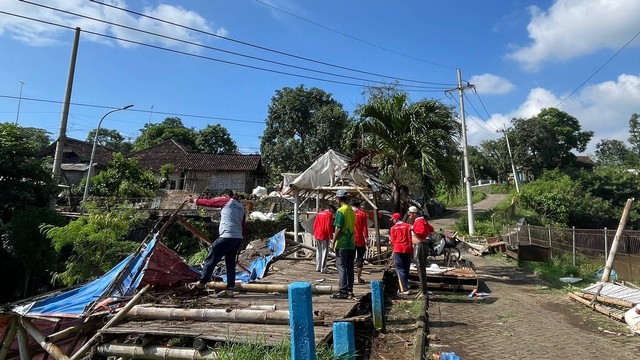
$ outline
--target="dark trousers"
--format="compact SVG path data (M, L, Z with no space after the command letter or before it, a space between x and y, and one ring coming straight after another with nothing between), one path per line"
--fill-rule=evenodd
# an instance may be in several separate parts
M354 277L354 269L355 249L336 249L336 266L338 271L339 279L339 292L344 293L353 293Z
M205 283L209 281L215 268L223 256L225 259L227 282L227 289L234 289L235 285L236 271L236 255L243 238L217 238L211 245L207 256L205 260L202 274L200 282Z
M412 254L404 253L398 253L394 252L393 254L400 287L399 291L402 292L408 291L408 277L410 269L412 258Z

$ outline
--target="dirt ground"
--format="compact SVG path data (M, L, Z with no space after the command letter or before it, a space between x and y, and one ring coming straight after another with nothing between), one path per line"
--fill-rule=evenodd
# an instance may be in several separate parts
M430 294L429 319L430 345L429 354L441 352L455 352L462 360L490 359L640 359L640 336L631 336L626 324L611 319L569 299L563 290L551 289L536 276L499 256L476 257L467 253L462 253L479 275L481 286L479 291L489 293L486 299L470 299L465 292L435 292ZM411 300L395 299L393 308L388 316L387 332L375 339L370 359L418 359L416 348L418 331L417 316L411 305ZM475 205L473 210L480 211L490 208L502 200L494 195ZM436 228L448 228L455 220L454 216L446 219L430 220Z

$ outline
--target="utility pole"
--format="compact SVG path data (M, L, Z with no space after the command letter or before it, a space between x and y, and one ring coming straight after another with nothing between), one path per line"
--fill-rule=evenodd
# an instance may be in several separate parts
M67 84L61 119L59 134L56 144L56 149L54 157L53 170L53 177L56 185L58 185L61 172L64 144L66 141L66 132L69 110L71 96L73 84L77 55L80 33L81 29L76 26L74 41L72 51L70 64L67 81Z
M20 84L21 84L20 88L18 104L16 118L15 124L17 125L19 120L20 107L21 103L22 92L25 82L21 80L19 80Z
M468 155L468 146L466 125L464 105L464 90L475 87L468 83L463 86L462 81L461 70L457 68L458 87L449 91L457 90L459 95L460 103L460 110L462 133L462 140L464 172L463 183L465 187L468 213L468 226L470 235L474 235L475 231L474 225L473 198L470 179L470 169Z
M508 137L508 133L506 129L506 125L503 130L497 130L497 132L503 132L504 135L506 140L508 150L508 154L510 159L515 185L517 193L519 193L519 188L518 179L515 166L513 160L512 154Z

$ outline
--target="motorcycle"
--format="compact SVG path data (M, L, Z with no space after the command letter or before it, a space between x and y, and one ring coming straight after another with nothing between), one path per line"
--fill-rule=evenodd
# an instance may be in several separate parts
M456 261L460 260L461 254L457 247L461 241L461 240L457 238L457 234L450 231L443 231L441 228L438 232L434 232L427 237L427 256L435 258L441 255L444 257L445 263L449 263L451 260Z

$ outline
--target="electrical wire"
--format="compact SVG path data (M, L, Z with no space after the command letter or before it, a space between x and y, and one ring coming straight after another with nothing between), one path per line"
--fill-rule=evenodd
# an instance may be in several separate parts
M322 65L359 73L402 81L441 86L451 86L451 84L445 83L423 81L417 80L407 79L360 70L348 67L333 64L281 51L258 45L243 41L220 35L174 22L145 14L111 4L101 2L94 0L90 0L91 2L132 14L167 24L217 38L266 51L285 56Z
M388 52L408 58L414 60L432 65L438 66L451 69L456 69L457 67L450 66L437 63L418 58L413 56L409 55L387 48L381 46L358 38L340 31L333 29L329 27L307 19L272 5L259 0L254 0L263 5L291 16L314 25L338 34L351 39L365 44Z
M20 1L35 6L40 7L78 17L83 18L102 23L153 36L174 41L180 43L186 44L232 55L251 59L268 63L316 73L348 79L375 83L383 85L389 85L388 82L372 80L368 79L318 70L272 60L262 58L206 45L153 32L144 30L129 26L85 15L70 11L65 10L24 0ZM404 88L429 89L439 89L441 87L400 84L398 86Z

